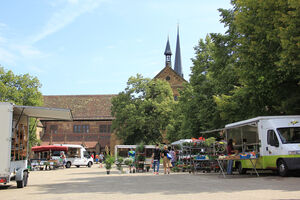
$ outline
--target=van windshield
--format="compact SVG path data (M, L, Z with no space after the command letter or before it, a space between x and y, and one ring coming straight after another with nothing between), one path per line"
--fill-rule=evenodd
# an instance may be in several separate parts
M278 128L277 130L279 134L281 140L283 144L294 143L300 143L300 127L290 127L288 128Z

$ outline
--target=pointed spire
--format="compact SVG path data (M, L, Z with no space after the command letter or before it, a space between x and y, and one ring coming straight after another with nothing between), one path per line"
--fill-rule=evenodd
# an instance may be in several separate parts
M181 60L181 53L180 46L179 31L179 24L177 27L177 41L176 46L175 61L174 69L177 73L179 75L182 77L183 77L182 69Z
M171 56L172 54L169 42L169 36L168 38L165 51L164 54L166 57L166 66L172 67L171 66Z

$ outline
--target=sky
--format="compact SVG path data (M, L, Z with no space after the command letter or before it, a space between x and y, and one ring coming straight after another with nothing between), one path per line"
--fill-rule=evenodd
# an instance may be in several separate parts
M195 57L194 47L209 33L224 33L226 30L220 20L218 8L231 8L230 0L105 0L28 0L24 1L16 0L0 0L0 65L6 70L11 70L16 74L23 74L27 73L38 78L42 85L41 92L45 95L73 95L96 94L117 94L125 89L128 78L139 73L145 77L152 78L164 68L165 64L164 52L168 36L173 55L171 64L174 64L177 30L178 23L181 49L182 68L185 80L189 80L192 63L191 58Z

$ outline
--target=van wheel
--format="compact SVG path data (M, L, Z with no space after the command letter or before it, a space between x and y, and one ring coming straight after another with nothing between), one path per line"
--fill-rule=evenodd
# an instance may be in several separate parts
M78 168L81 166L77 165L75 166Z
M92 165L92 163L90 162L88 162L87 167L89 167L89 169Z
M247 170L248 169L242 168L242 164L239 162L238 161L237 166L239 174L246 174Z
M25 171L23 173L23 180L19 181L17 181L17 188L22 188L27 186L28 180L28 173L29 172Z
M284 177L288 175L288 168L285 162L283 162L285 161L281 159L277 162L277 166L278 174L283 177Z
M66 168L70 168L71 166L71 162L67 162L66 164Z

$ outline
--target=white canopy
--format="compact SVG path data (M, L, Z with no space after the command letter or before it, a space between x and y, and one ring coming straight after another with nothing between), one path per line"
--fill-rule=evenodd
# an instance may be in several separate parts
M170 144L173 145L180 145L185 142L192 142L192 139L183 139L176 141Z
M72 120L72 114L70 110L71 109L48 108L46 107L22 106L19 106L15 105L14 108L14 113L17 114L22 114L31 117L38 118L41 120Z

